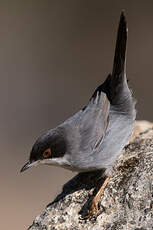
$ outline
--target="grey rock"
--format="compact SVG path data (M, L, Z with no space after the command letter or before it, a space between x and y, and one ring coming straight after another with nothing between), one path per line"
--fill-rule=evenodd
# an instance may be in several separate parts
M84 219L90 206L92 198L105 179L102 178L102 172L98 171L90 173L81 173L77 175L64 186L62 191L53 202L48 205L43 213L39 216L37 216L32 225L27 230L109 230L152 230L153 228L153 134L152 123L143 123L141 121L136 123L137 130L136 135L132 137L132 142L128 145L120 156L114 167L114 171L109 183L105 189L104 194L101 198L97 215L89 219Z

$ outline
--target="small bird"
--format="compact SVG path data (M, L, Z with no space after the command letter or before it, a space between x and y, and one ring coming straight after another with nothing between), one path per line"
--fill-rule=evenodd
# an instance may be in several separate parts
M127 25L124 13L122 11L120 18L117 37L114 61L112 73L108 75L106 79L94 92L86 106L74 115L55 128L48 131L37 139L32 148L29 160L20 171L22 172L31 167L39 164L43 164L59 166L74 171L81 172L85 172L99 170L105 170L104 174L106 178L104 183L93 200L90 212L91 213L97 209L97 202L104 190L112 173L112 169L117 158L129 140L131 136L136 115L135 105L135 101L132 96L132 94L128 86L126 75L126 67L125 69L126 59Z

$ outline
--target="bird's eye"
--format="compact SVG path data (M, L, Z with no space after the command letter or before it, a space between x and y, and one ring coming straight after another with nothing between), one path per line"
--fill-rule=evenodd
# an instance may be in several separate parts
M49 158L51 156L51 152L50 148L48 149L46 149L43 153L43 157L45 158Z

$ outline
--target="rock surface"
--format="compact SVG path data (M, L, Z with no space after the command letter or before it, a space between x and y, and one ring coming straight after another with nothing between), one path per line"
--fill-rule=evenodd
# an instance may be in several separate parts
M136 122L134 133L130 143L123 152L116 163L113 174L108 184L100 201L98 214L92 218L88 219L82 219L87 213L88 208L90 207L91 201L95 193L103 182L104 181L101 176L102 172L98 171L93 173L83 173L76 176L66 184L64 185L63 190L52 203L48 205L43 213L35 219L29 230L104 230L153 230L153 130L152 128L153 124L145 121Z

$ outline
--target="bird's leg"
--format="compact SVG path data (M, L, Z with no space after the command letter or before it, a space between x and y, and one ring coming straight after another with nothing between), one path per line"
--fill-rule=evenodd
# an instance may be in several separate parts
M97 193L93 199L92 202L89 212L87 218L91 217L91 215L92 217L94 213L98 211L98 203L100 199L103 194L104 190L108 183L110 179L110 177L107 177Z

